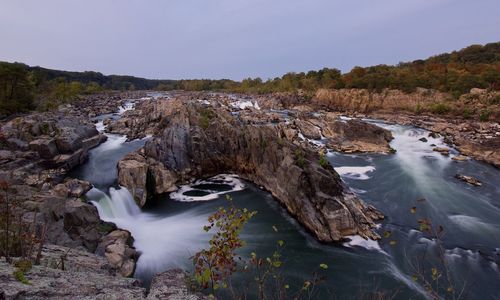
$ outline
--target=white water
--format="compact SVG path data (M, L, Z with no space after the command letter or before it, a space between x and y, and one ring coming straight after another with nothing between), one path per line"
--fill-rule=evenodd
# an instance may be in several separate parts
M366 239L358 235L353 235L349 236L344 237L348 239L351 241L345 242L344 241L343 246L352 248L352 247L356 246L364 248L368 250L374 250L378 251L387 255L387 253L381 249L381 248L378 242L374 240L368 239Z
M194 183L189 185L184 185L180 186L178 190L174 192L170 193L170 199L177 201L184 202L207 201L217 199L221 195L226 194L231 192L240 191L244 189L245 187L244 183L235 175L229 174L221 174L206 180L198 180ZM226 191L219 191L208 189L199 189L192 187L197 185L201 185L204 184L223 184L231 186L231 189ZM193 196L185 195L185 193L198 190L208 194L201 196Z
M210 235L202 230L207 221L208 215L196 208L191 209L190 211L166 217L142 212L134 201L132 196L126 188L115 189L110 187L109 196L94 187L87 195L98 210L100 216L104 221L113 222L120 228L130 231L135 240L134 246L141 254L137 262L136 276L147 274L152 275L169 268L186 266L189 262L185 259L205 247Z
M371 177L367 174L375 171L375 167L371 166L358 167L354 166L343 166L341 167L336 167L334 168L337 173L342 177L359 180L367 180Z
M133 110L135 105L135 103L133 102L126 102L124 105L119 107L119 111L118 113L119 115L123 115L126 111Z

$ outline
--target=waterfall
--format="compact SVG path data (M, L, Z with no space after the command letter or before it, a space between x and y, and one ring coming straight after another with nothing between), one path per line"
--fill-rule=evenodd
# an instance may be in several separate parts
M202 206L198 206L170 216L158 215L141 211L135 202L130 192L126 188L122 187L118 189L109 188L109 196L101 190L94 188L88 192L87 196L96 207L102 220L115 223L120 228L130 231L134 239L134 246L141 254L137 263L136 277L149 278L156 273L175 267L189 268L191 264L189 257L207 245L211 234L204 231L203 227L207 222L207 217L214 209Z

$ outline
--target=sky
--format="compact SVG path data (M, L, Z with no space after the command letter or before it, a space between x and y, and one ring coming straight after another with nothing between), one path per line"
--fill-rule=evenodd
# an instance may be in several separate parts
M97 71L107 74L130 75L154 79L228 78L238 80L249 77L273 78L288 72L315 70L325 67L337 68L345 72L356 66L367 66L381 64L395 64L460 49L469 45L500 41L500 0L43 0L0 0L0 61L16 61L49 68L74 71Z

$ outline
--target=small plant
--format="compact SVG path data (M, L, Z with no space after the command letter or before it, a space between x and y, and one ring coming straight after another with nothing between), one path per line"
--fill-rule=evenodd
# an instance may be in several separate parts
M449 106L447 104L443 103L432 103L429 108L430 112L437 114L445 114L449 112L450 110Z
M204 108L200 113L199 124L200 127L204 129L206 129L208 128L210 124L210 120L214 117L214 114L212 110L208 108Z
M311 299L316 293L315 286L325 280L324 272L329 266L323 263L318 266L317 270L313 272L311 278L304 280L302 285L294 292L283 275L282 269L284 262L282 251L285 245L284 240L279 240L276 244L276 248L272 255L267 257L259 257L256 252L252 252L248 261L237 255L236 251L246 244L239 236L244 226L257 212L249 211L245 208L241 209L234 206L231 198L228 194L226 198L229 203L227 208L221 207L212 215L208 217L209 225L203 227L205 231L216 229L209 243L209 248L201 250L192 257L195 269L194 274L194 279L187 282L193 288L209 289L211 298L223 290L230 293L232 299L248 299L246 292L255 291L259 299ZM254 280L243 280L242 286L234 287L232 283L232 276L236 273ZM278 231L277 226L272 226L274 232Z
M329 165L329 163L327 159L326 160L326 155L322 153L320 155L319 162L320 166L326 169Z
M298 147L295 151L295 157L297 165L302 168L305 166L305 159L302 150L299 148Z
M0 184L0 257L4 256L7 263L12 263L14 257L19 258L23 261L28 261L39 265L42 249L45 239L46 224L37 230L37 214L33 214L33 220L32 224L22 220L22 216L19 212L20 203L20 199L15 197L17 191L9 182L2 180Z
M239 235L244 225L257 213L254 211L249 211L246 209L240 209L235 207L230 196L226 194L226 198L229 203L228 208L220 207L217 212L212 215L208 218L209 224L203 228L207 232L215 228L217 230L209 242L210 248L201 250L193 256L193 261L195 268L194 276L197 283L204 289L210 288L212 295L215 295L216 291L221 288L227 287L229 278L237 269L236 254L236 250L244 246L245 242L240 239Z
M20 282L24 284L30 284L30 282L26 279L25 274L22 270L18 269L17 269L13 272L13 276Z
M488 109L486 109L481 112L479 117L481 122L486 122L488 121L491 114L491 111Z
M467 107L466 106L463 110L462 114L463 116L463 118L468 119L471 117L472 113L471 109Z
M415 114L419 115L420 114L423 112L423 109L421 105L419 104L421 103L417 103L416 107L415 108Z

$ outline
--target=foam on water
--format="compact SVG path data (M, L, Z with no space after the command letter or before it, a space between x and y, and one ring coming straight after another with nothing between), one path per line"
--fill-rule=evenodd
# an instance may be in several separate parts
M230 106L234 108L237 108L242 110L248 108L254 108L260 110L260 107L257 101L251 102L253 101L247 100L238 100L238 101L231 103Z
M221 195L231 192L243 190L245 187L244 183L235 175L229 174L221 174L206 180L197 180L194 184L180 186L178 190L170 194L170 198L176 201L184 202L207 201L217 199ZM199 185L229 185L232 189L220 191L215 189L205 188L195 188ZM192 191L201 191L205 195L190 195L187 193Z
M387 255L387 253L381 249L381 248L378 242L374 240L368 239L366 239L358 235L350 235L352 236L347 236L345 237L351 241L345 242L344 241L343 246L351 248L356 246L364 248L368 250L374 250L382 253Z
M96 130L99 132L103 132L105 130L106 126L106 125L103 124L103 120L100 121L96 122L98 123L95 123Z
M133 110L135 105L135 103L133 102L126 102L124 105L119 107L118 115L123 115L126 111Z
M364 166L360 167L356 166L343 166L341 167L336 167L334 168L337 173L341 176L346 178L358 180L366 180L370 178L371 177L367 174L375 171L375 167L371 166Z

